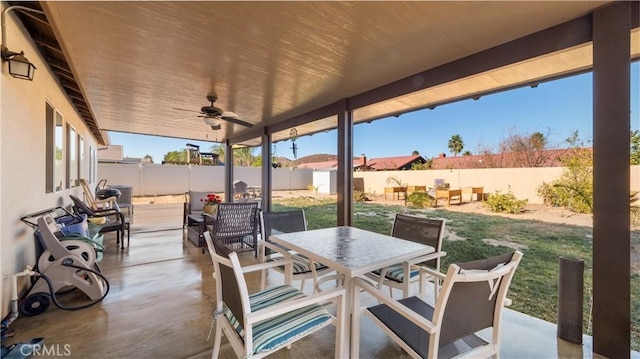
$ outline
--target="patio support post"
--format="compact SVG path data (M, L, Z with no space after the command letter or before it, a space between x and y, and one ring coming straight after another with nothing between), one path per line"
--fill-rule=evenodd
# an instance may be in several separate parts
M271 135L268 127L265 127L264 132L262 135L262 153L261 184L262 188L261 192L262 198L262 209L265 211L271 211L272 189L272 173L273 169L272 164L272 155L273 157L272 148Z
M593 207L593 352L612 358L628 358L630 354L630 147L630 44L631 2L618 2L593 12L593 117L594 155L593 178L594 184Z
M233 154L233 148L230 142L226 140L225 147L225 202L233 202L233 198L234 192L233 187L234 169Z
M338 226L350 226L352 222L353 160L353 119L352 112L349 108L348 100L345 99L338 103L338 122L337 127L338 131L338 147L337 151L338 155L337 182L337 222Z

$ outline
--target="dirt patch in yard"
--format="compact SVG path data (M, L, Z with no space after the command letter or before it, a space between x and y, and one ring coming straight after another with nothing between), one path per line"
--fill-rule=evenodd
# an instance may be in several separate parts
M525 245L520 244L512 242L486 238L488 239L482 239L483 242L490 245L495 246L502 246L514 249L515 250L522 250L527 249L529 248Z

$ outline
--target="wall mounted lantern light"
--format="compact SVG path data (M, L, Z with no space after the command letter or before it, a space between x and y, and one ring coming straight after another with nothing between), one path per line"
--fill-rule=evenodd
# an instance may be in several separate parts
M5 18L7 13L12 10L18 9L43 14L43 11L23 6L15 5L6 8L2 11L1 18L2 45L1 54L1 58L3 62L8 62L8 69L10 75L16 78L28 80L33 80L34 72L36 68L24 55L24 51L18 52L14 52L9 50L6 44L6 20Z

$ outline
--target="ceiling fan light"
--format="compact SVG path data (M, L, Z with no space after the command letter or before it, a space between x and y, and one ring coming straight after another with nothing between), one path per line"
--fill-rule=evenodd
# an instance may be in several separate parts
M217 117L207 116L206 115L203 119L205 123L213 128L214 127L218 127L215 129L220 129L220 122L219 122Z

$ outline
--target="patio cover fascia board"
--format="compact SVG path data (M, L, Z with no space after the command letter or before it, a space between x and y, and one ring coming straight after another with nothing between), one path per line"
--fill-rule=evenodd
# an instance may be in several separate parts
M282 131L327 117L333 116L337 115L338 103L334 103L297 116L292 117L286 120L252 130L252 131L241 134L228 140L232 144L238 144L261 137L264 132L270 135L277 132Z
M350 110L352 110L428 88L526 60L570 48L591 41L592 37L592 15L587 15L564 23L483 51L420 73L415 74L364 93L355 96L350 99ZM555 42L549 41L550 38L560 40Z

